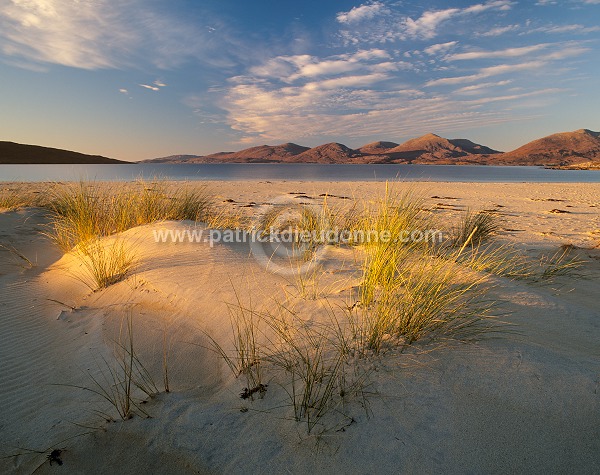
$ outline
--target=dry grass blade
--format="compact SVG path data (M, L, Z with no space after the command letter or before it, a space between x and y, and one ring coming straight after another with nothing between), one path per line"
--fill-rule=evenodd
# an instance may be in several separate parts
M358 393L362 390L365 380L358 377L350 379L346 373L347 355L346 338L336 319L333 324L313 325L301 321L294 312L283 306L279 306L280 310L278 315L267 314L263 315L266 324L271 328L276 339L269 347L269 353L264 358L275 367L281 369L289 378L288 383L281 385L289 397L295 420L306 422L309 435L318 425L323 426L322 420L328 415L337 412L337 407L343 404L347 396Z
M0 249L10 253L11 255L15 257L17 261L17 265L25 269L31 269L37 265L33 262L22 253L13 246L0 244Z
M228 307L233 339L231 343L234 351L228 351L209 334L205 332L210 341L211 349L221 356L235 377L244 376L246 380L245 392L251 400L257 392L261 398L266 387L263 383L261 346L258 341L260 320L256 313L250 308L244 308L236 292L237 303Z
M73 385L64 385L88 391L101 397L114 409L122 420L131 419L135 413L144 417L150 417L147 411L142 407L141 402L134 393L136 389L147 396L152 397L157 394L158 390L151 376L136 354L132 318L130 313L126 318L125 326L121 326L119 338L115 343L115 360L113 364L102 357L102 363L99 367L99 377L95 377L89 370L88 375L93 384L92 387ZM105 414L99 410L98 414Z
M541 264L543 270L538 280L547 281L559 276L582 276L581 269L585 263L585 261L573 254L573 246L561 246L561 248L552 255L542 257L540 264Z
M454 246L463 246L469 242L474 246L478 246L482 243L489 239L499 231L500 227L496 214L486 210L475 212L468 210L459 225L454 231Z
M95 291L106 288L125 279L131 273L135 267L135 256L131 246L122 240L117 239L108 244L101 242L97 240L83 243L76 249L75 253L80 259L84 270L83 274L76 275L77 278L88 286L93 291Z

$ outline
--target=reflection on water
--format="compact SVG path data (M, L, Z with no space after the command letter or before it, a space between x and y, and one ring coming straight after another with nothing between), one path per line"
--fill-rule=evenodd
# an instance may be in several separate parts
M115 181L126 181L138 178L151 179L155 177L174 180L244 180L375 181L399 180L406 181L526 182L600 182L600 171L570 170L549 170L538 167L423 165L379 165L263 164L147 164L95 165L0 165L0 181L74 181L81 179Z

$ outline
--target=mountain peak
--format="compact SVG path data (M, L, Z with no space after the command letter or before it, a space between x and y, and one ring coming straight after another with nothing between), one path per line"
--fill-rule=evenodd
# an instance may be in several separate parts
M317 163L347 163L351 161L350 159L361 157L362 155L359 151L351 149L342 143L332 142L309 149L296 157L298 162Z
M600 137L600 132L595 132L591 130L587 129L579 129L575 131L572 133L579 134L583 134L588 135L594 137Z
M571 132L557 133L535 140L501 156L502 163L522 165L530 165L559 166L572 165L600 159L600 133L585 129L581 129Z

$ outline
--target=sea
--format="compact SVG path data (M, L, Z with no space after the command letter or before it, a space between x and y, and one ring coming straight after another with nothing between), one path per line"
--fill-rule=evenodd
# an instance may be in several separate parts
M182 181L209 181L232 180L263 181L420 181L445 182L489 182L512 183L524 182L545 183L600 183L600 170L554 170L541 167L517 166L426 165L408 164L378 164L374 165L344 164L143 164L127 164L81 165L0 165L0 181L33 182L50 181L54 182L87 180L104 181L123 181L160 179Z

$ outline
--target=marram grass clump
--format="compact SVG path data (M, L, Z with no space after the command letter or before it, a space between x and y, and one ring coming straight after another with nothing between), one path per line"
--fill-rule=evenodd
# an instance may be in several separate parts
M123 280L132 273L135 267L135 254L133 248L121 239L117 239L107 244L99 240L87 241L79 245L74 252L79 258L83 271L75 276L93 291L104 289Z
M79 244L101 237L121 232L136 226L166 220L190 220L197 221L206 220L210 216L212 203L211 199L203 187L197 188L184 187L169 188L168 184L158 181L149 182L139 181L133 184L103 184L83 181L77 184L60 186L55 188L47 206L53 214L50 236L63 250L68 251Z
M493 211L484 210L475 212L468 209L465 215L454 231L454 244L458 247L468 244L474 246L478 246L486 241L499 232L500 228L497 215Z

